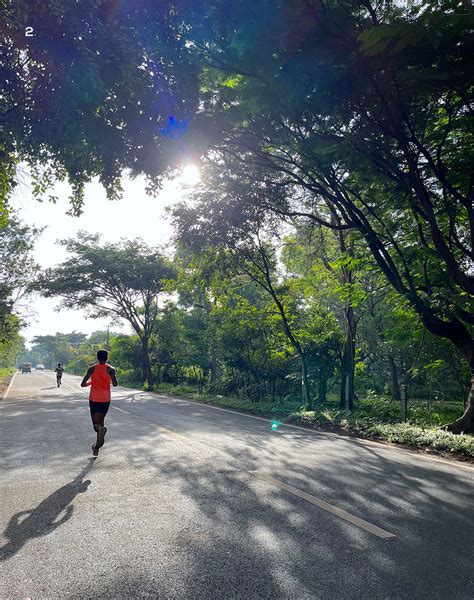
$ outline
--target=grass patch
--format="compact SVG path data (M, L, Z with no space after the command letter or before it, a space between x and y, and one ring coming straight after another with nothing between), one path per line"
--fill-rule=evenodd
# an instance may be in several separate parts
M307 426L340 429L349 433L359 434L364 437L412 447L420 449L428 449L465 457L474 458L474 435L456 435L432 426L427 427L410 423L391 422L393 423L376 422L373 418L361 417L355 413L351 415L340 413L334 416L333 411L324 411L319 414L313 411L305 412L301 411L290 416L291 422Z
M0 393L2 396L8 386L12 377L16 370L15 368L0 368Z
M154 392L179 396L191 400L199 401L199 402L225 408L229 408L253 414L267 415L270 414L275 405L271 403L253 403L239 398L217 395L213 395L206 393L199 394L196 387L188 385L176 385L164 383L154 387ZM288 414L290 414L290 408Z

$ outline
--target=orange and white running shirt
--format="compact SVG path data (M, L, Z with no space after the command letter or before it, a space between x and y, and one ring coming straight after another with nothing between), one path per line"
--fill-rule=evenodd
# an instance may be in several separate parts
M106 364L95 364L91 377L91 387L89 396L89 400L95 402L109 402L111 398L111 391L110 386L111 382L111 378L107 370L111 365Z

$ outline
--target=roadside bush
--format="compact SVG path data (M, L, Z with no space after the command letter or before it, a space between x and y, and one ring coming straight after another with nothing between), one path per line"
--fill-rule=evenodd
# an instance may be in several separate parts
M116 373L119 385L140 389L144 383L141 380L140 373L133 369L123 369L116 366Z
M437 429L426 429L406 423L390 424L384 424L378 423L365 427L356 427L356 429L365 435L373 436L390 442L410 445L419 448L431 447L439 451L456 452L467 456L474 457L474 437L470 435L457 435Z

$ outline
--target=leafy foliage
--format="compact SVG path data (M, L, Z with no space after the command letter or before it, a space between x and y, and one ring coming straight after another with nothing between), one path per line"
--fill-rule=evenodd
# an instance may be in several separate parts
M451 340L474 371L472 244L473 231L472 192L472 35L473 7L464 7L462 17L451 2L410 4L343 2L332 3L290 2L274 3L264 0L255 2L242 2L231 8L224 2L215 1L205 28L196 20L189 36L209 40L198 47L207 66L203 96L209 126L219 130L209 159L216 165L209 173L208 190L217 190L238 208L254 204L254 210L316 223L337 231L354 230L370 251L373 260L391 286L405 298L431 333ZM457 431L474 429L474 394L472 390L464 418L452 426ZM359 290L346 281L340 292L347 299Z
M39 231L26 225L20 221L16 214L10 212L4 226L0 226L0 366L7 367L14 365L23 346L23 340L20 334L23 321L20 315L20 302L27 294L30 284L34 280L39 269L32 257L32 250Z
M64 5L53 0L19 0L2 5L0 16L2 20L1 39L3 50L1 72L6 89L0 102L3 130L0 149L6 152L12 151L31 166L36 181L35 194L40 198L56 179L68 178L72 188L72 213L80 214L85 183L98 176L110 199L121 194L121 171L128 168L134 173L144 173L153 181L169 169L175 168L184 148L180 140L197 105L197 78L194 60L183 36L181 18L170 4L145 0L137 2L114 3L92 0ZM13 175L7 168L13 164L0 154L1 175L0 186L4 188ZM33 27L33 37L24 36L26 25Z

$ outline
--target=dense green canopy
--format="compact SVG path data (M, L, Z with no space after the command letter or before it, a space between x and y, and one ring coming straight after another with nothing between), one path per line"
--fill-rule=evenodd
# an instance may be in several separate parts
M36 176L35 193L40 196L55 179L67 177L72 186L72 209L80 213L84 183L97 176L112 199L120 192L121 171L128 169L133 173L144 173L151 178L160 177L182 157L183 146L180 141L197 106L197 90L196 65L183 37L181 20L166 3L143 0L135 2L115 2L95 0L67 3L38 0L4 3L1 9L2 27L0 31L3 50L0 68L0 76L4 89L0 101L3 171L14 156L28 162ZM24 35L27 26L32 28L32 37Z

